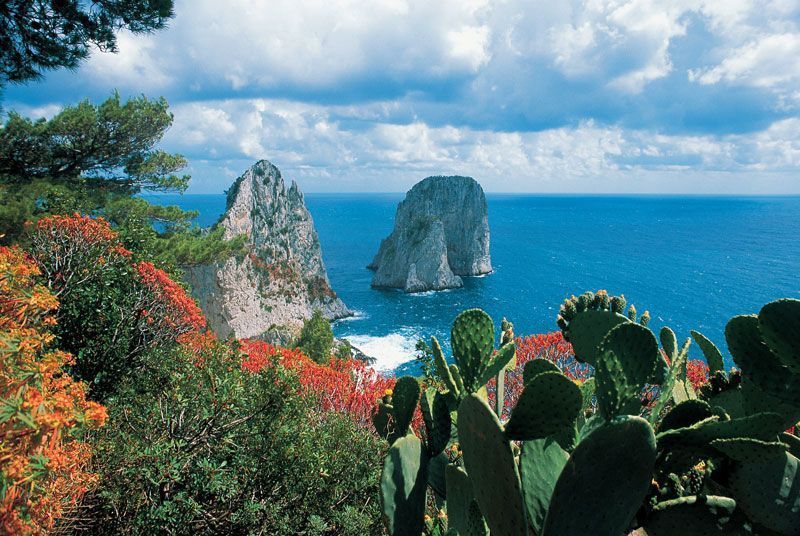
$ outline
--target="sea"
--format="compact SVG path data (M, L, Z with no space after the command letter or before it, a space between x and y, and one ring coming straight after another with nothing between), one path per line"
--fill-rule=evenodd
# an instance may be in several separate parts
M372 273L366 267L393 226L395 211L404 194L310 194L304 196L317 230L332 287L356 316L333 323L334 332L377 359L374 366L381 371L414 374L420 369L415 359L415 342L435 336L447 344L452 321L460 311L477 306L487 311L498 325L503 316L513 322L517 336L555 331L557 311L564 298L589 290L606 289L613 294L623 294L640 312L651 311L651 328L671 327L682 342L693 328L704 333L726 352L723 327L733 315L756 313L767 302L784 297L800 298L800 197L662 196L604 196L487 194L493 274L466 278L462 289L414 294L370 288ZM217 221L225 207L225 195L147 195L149 201L198 211L197 225L208 226Z

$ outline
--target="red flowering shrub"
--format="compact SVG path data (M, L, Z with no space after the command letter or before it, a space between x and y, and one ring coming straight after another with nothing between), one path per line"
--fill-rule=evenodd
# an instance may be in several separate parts
M142 289L137 309L140 313L143 323L140 329L144 332L149 333L152 341L163 339L174 340L184 334L191 332L198 332L205 328L206 322L201 310L182 286L172 280L168 274L162 270L157 268L150 262L143 261L134 264L134 268L142 285Z
M105 407L86 399L86 385L75 381L62 368L73 361L70 354L50 348L54 337L46 330L55 324L53 312L59 304L54 295L35 281L41 272L32 261L16 248L0 248L0 384L0 532L7 534L27 534L48 532L65 509L76 504L97 478L86 469L91 455L88 444L76 439L84 428L102 426L106 419Z
M515 406L524 387L523 380L523 372L526 363L537 358L546 359L559 367L565 375L577 383L581 383L592 376L593 372L590 365L579 363L574 357L571 344L564 339L561 332L550 333L520 337L515 340L516 346L517 365L514 370L507 372L505 382L505 395L503 419L508 419L511 409ZM492 379L487 385L490 406L494 407L496 392L496 379Z
M60 296L96 277L102 272L121 262L125 262L132 254L118 242L118 235L103 218L93 218L76 214L69 216L56 215L41 219L31 226L29 234L31 244L30 253L35 260L48 286L55 295Z
M256 340L244 340L241 345L245 355L241 368L255 373L267 366L280 365L297 372L300 384L304 391L317 399L321 412L334 411L347 414L358 424L371 428L371 418L376 408L376 401L383 396L386 390L393 388L396 379L384 377L358 360L349 360L331 359L328 364L317 364L298 350L281 348ZM416 422L416 428L421 423Z
M55 332L61 348L79 357L69 372L91 385L93 398L102 399L113 391L124 376L133 369L144 352L201 337L206 324L202 312L183 287L171 279L167 273L146 261L134 262L132 253L122 247L118 235L105 219L77 215L42 218L29 228L32 257L43 274L46 284L61 300Z

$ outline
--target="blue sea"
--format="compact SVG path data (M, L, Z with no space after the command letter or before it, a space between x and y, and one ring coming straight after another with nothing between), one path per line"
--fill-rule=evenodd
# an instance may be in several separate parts
M434 335L448 341L451 321L463 309L480 306L498 322L504 316L514 323L517 335L555 331L558 307L566 296L600 288L625 296L639 311L650 310L654 331L668 324L683 340L692 328L703 332L724 349L724 326L732 315L755 313L766 302L783 297L800 298L800 197L614 196L488 195L493 274L466 279L463 289L408 295L398 291L370 289L371 272L366 269L380 242L392 229L396 206L404 194L306 194L306 203L315 221L332 287L357 316L334 323L334 332L377 358L376 369L415 373L414 346L418 338ZM151 201L199 211L198 225L213 224L225 209L225 195L147 196Z

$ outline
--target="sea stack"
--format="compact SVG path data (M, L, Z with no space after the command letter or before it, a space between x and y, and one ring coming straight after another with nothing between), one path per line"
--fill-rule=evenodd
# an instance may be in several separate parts
M285 342L298 333L305 319L309 318L315 309L320 309L327 319L343 318L352 314L331 288L321 254L320 244L311 216L304 203L303 195L295 182L287 189L278 168L265 159L255 164L233 183L227 194L227 208L218 225L224 229L224 238L230 239L240 235L246 235L246 253L214 264L186 268L187 279L214 332L221 337L232 335L239 338L261 337L274 342Z
M414 186L398 206L392 233L381 242L379 250L368 267L375 271L371 285L376 288L400 288L410 293L461 287L463 283L461 276L475 276L490 273L492 269L489 247L490 239L486 198L481 186L474 178L459 176L437 176L426 178Z

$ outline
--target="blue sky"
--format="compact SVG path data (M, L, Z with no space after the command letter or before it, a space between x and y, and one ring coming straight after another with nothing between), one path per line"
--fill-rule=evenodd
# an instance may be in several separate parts
M50 116L62 106L87 97L99 102L116 89L124 95L166 96L176 119L162 146L188 156L193 180L190 193L221 192L256 159L268 158L306 191L402 191L430 174L464 174L476 177L488 192L800 193L800 3L795 0L631 0L627 1L351 0L176 0L176 17L167 30L149 36L120 35L119 54L95 53L78 71L53 71L40 82L6 89L4 106L32 116Z

